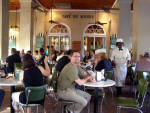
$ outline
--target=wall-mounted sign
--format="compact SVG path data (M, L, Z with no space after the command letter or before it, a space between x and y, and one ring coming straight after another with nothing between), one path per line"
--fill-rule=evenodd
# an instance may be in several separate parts
M77 18L84 19L90 19L95 17L92 15L73 15L69 14L67 15L62 15L63 18L68 19L72 18L77 19Z
M10 38L9 41L9 49L14 48L16 48L16 38L12 38L14 39Z
M110 49L114 49L116 46L116 35L112 35L110 38Z
M37 36L36 39L36 48L41 48L42 46L43 44L44 46L44 37L42 36Z

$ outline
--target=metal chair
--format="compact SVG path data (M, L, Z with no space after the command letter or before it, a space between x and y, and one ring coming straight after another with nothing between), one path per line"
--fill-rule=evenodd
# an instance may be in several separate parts
M59 72L55 70L52 77L50 85L50 87L51 85L56 96L57 94L57 85L60 72ZM74 106L75 102L68 100L58 99L57 102L58 103L62 104L61 105L61 109L62 113L64 113L64 109L67 105L72 104L73 104ZM49 95L48 96L49 98ZM74 111L73 110L73 112L74 112Z
M138 94L136 98L122 97L118 97L117 100L117 113L120 113L120 109L122 108L129 109L127 108L131 109L135 109L139 111L141 113L143 113L142 110L141 110L144 104L144 101L146 97L147 92L147 88L148 84L147 80L141 79L138 81L138 89L137 87L138 91Z
M25 108L32 107L37 107L37 109L36 113L38 113L38 106L41 105L43 106L44 112L45 113L44 105L44 101L46 93L46 90L48 86L47 84L45 85L33 87L26 87L25 89L26 99L26 101L27 99L26 104L20 103L18 103L21 108L22 108L23 112L24 113L25 112ZM42 104L35 104L37 103L33 104L29 103L31 102L35 102L36 101L43 101Z

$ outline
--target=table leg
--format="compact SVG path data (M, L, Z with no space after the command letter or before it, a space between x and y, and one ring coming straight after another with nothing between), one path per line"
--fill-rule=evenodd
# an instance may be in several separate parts
M98 113L98 90L100 89L96 88L95 89L94 102L94 113Z
M11 109L11 113L14 113L14 109L12 105L12 94L15 90L15 86L11 86L10 89L11 87L11 97L10 102L11 106L10 104Z

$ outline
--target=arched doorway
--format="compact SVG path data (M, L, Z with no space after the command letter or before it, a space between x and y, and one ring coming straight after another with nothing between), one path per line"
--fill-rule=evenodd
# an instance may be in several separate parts
M106 48L106 33L103 27L104 26L102 26L98 24L90 24L86 26L84 30L83 37L83 49L84 49L83 51L89 50L87 51L94 49L99 49Z
M55 24L50 27L48 34L48 45L50 46L54 46L55 50L59 51L62 50L66 50L70 49L71 41L71 32L70 28L66 25L62 23L58 23L60 24Z

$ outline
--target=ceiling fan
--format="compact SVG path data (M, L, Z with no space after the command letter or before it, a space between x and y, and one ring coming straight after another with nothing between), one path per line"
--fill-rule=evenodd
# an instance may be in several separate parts
M51 8L50 9L51 17L49 21L49 23L54 24L52 23L56 24L59 24L59 22L54 21L53 18L53 8L56 8L55 3L55 1L53 0L51 0Z
M94 24L103 25L108 23L103 23L97 20L97 10L95 8L94 17L95 17L94 20L95 18L94 23L88 23L90 24Z

